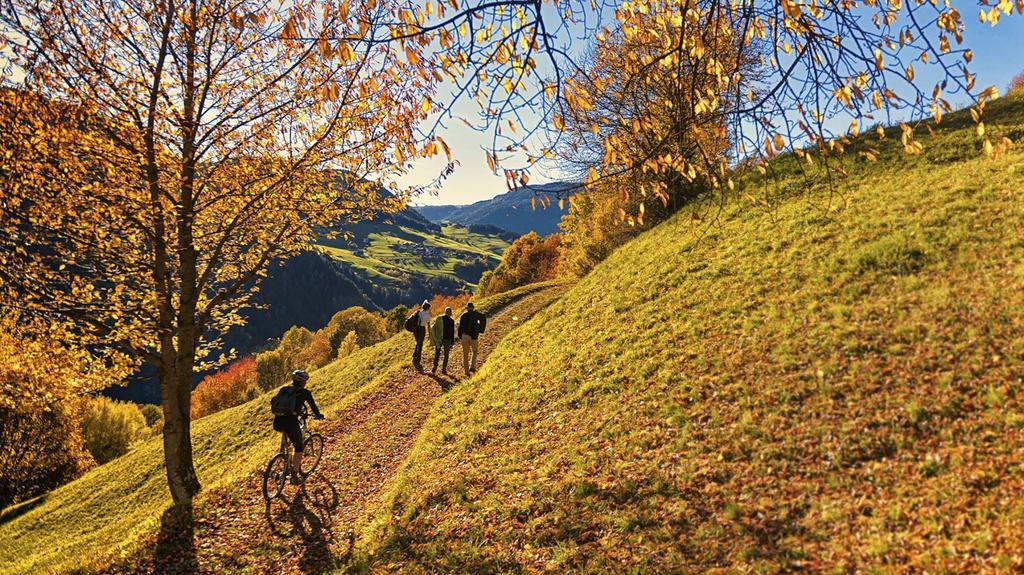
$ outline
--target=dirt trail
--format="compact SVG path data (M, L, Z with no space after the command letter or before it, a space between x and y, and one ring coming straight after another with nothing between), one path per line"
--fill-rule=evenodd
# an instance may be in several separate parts
M242 485L220 489L201 498L184 531L179 521L166 521L161 533L146 543L146 555L111 569L110 573L319 573L344 559L351 547L351 525L379 495L384 482L391 477L408 454L432 406L434 399L463 378L461 346L453 347L448 372L461 374L455 378L416 373L410 365L402 377L364 392L354 403L322 422L313 422L313 430L325 436L325 450L320 466L302 487L288 486L284 495L267 507L261 493L262 468L251 473ZM489 316L487 333L481 339L478 368L498 343L510 331L554 300L561 291L558 287L525 296ZM424 366L431 366L433 349L424 349Z

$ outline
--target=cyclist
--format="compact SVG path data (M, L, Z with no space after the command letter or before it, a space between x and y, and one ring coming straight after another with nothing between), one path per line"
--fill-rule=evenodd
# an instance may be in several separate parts
M310 391L304 387L310 376L302 369L292 372L292 383L281 388L272 400L271 405L274 414L273 429L286 435L294 448L294 453L292 461L292 484L299 484L301 480L301 469L303 445L304 441L299 422L299 415L305 413L305 407L307 403L313 414L314 419L323 419Z

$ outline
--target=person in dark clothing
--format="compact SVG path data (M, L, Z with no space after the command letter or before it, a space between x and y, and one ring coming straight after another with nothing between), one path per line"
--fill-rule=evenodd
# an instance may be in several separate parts
M275 415L273 422L273 430L286 434L294 449L292 461L292 483L296 484L300 482L301 465L304 440L299 423L299 416L305 412L307 404L314 418L318 420L323 419L311 393L305 386L309 378L308 372L301 370L297 370L292 373L292 384L295 401L294 413L290 415Z
M416 314L416 327L414 332L415 344L412 361L414 366L417 371L423 371L421 362L423 345L426 335L431 323L431 316L429 311L430 305L429 301L425 300L421 305L419 310Z
M436 373L440 357L443 350L443 355L442 374L448 375L447 368L450 351L454 344L455 336L455 323L452 317L453 311L451 307L446 307L443 315L437 317L433 322L430 333L431 343L435 349L434 359L432 373Z
M478 337L484 333L486 325L486 317L474 309L474 304L471 302L466 305L466 310L460 317L458 324L458 337L461 341L464 361L464 370L467 376L475 372L478 352ZM470 361L470 352L472 352L472 361Z

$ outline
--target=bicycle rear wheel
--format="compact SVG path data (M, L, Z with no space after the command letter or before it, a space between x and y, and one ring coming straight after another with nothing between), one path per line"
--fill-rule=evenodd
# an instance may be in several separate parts
M281 495L283 491L288 478L288 459L286 454L278 453L271 458L263 475L263 481L262 485L264 498L268 501Z
M323 437L319 434L312 434L305 439L303 447L302 473L307 476L313 473L320 462L324 448L324 442Z

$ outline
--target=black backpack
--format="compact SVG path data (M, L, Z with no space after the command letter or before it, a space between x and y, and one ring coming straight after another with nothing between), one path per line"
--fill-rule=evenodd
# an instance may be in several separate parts
M297 390L293 385L288 385L281 388L275 396L270 400L271 410L274 415L288 416L296 414L298 406Z
M404 326L405 330L411 333L415 333L419 323L418 315L419 313L418 311L414 311L405 321Z

